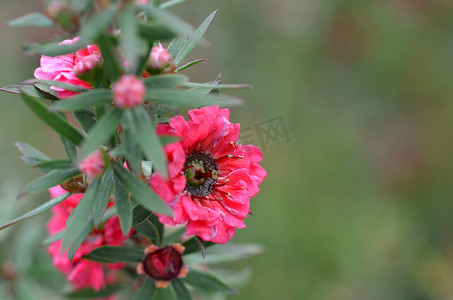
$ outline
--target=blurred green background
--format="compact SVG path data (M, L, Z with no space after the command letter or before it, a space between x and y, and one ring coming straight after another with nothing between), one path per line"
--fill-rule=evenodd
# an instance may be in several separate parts
M453 2L438 0L336 0L227 0L190 0L173 11L196 26L214 9L221 9L207 35L212 48L196 50L190 58L209 58L186 73L195 81L212 81L222 72L223 83L251 83L255 89L233 93L247 100L245 106L232 110L232 120L240 123L258 146L266 148L262 164L268 172L259 195L252 199L252 215L246 222L248 228L238 231L232 242L258 243L265 246L265 252L259 256L234 264L239 269L248 265L255 273L239 295L227 299L303 299L342 300L453 299L453 59ZM21 186L40 175L20 161L18 152L12 142L22 141L33 145L52 157L63 157L63 150L57 137L33 116L17 96L2 93L0 103L0 221L4 221L48 199L48 195L33 196L16 202L15 197ZM45 294L59 289L65 280L52 269L50 258L40 243L46 236L45 224L50 214L43 215L0 233L0 262L12 262L22 283L16 286L18 299L38 299L34 278L49 277L37 290ZM41 11L40 0L2 1L0 16L0 86L13 84L32 77L40 58L24 56L20 50L26 41L41 41L51 36L51 31L7 28L7 21L34 10ZM259 140L257 129L278 133L265 142ZM286 126L289 136L281 136L277 122L265 123L277 117ZM0 287L8 282L0 276Z

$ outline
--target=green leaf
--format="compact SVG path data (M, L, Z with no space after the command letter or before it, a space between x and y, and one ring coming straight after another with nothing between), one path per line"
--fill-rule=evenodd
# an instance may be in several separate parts
M178 17L171 13L157 8L151 5L136 5L140 10L144 11L154 18L160 21L165 25L172 31L181 36L191 36L195 35L195 34L188 25L184 24L186 23Z
M140 173L140 168L142 159L142 155L138 138L135 131L134 118L133 114L131 110L125 110L123 114L122 120L123 130L122 134L123 140L124 149L126 153L127 163L128 167L134 172L138 174Z
M125 288L125 286L123 285L117 284L115 285L108 285L103 289L98 290L100 291L95 291L94 289L90 288L78 290L75 291L64 295L66 296L64 297L71 299L83 299L100 298L104 298L115 294Z
M35 167L43 169L51 170L56 169L66 169L70 168L74 166L74 164L72 161L68 160L59 159L57 160L51 160L43 161L35 165Z
M115 195L114 199L120 223L123 236L127 236L129 233L132 226L132 211L131 202L128 194L122 186L118 181L117 177L114 177L114 191Z
M201 243L200 240L196 237L194 237L190 239L183 243L183 245L185 248L185 250L183 254L186 255L202 250L204 253L204 250L205 249L211 246L215 245L215 243L203 241ZM201 247L204 247L204 249L203 248Z
M133 225L138 224L144 221L152 215L152 212L151 212L140 205L138 205L134 207L133 212L133 221L132 223Z
M143 222L136 224L133 226L138 232L147 237L150 238L153 244L158 245L160 244L160 237L158 229L149 218L143 221Z
M184 281L191 285L205 290L221 292L227 294L240 294L236 290L228 286L213 275L195 270L192 269L183 280Z
M122 15L120 25L122 32L120 43L128 62L128 73L133 74L137 73L139 66L140 57L149 53L143 53L143 50L146 48L144 42L139 38L138 31L137 23L135 20L135 14L134 10L131 6L127 6Z
M152 211L163 214L167 215L171 215L172 213L168 207L150 187L146 185L142 182L138 178L117 163L113 163L113 168L116 176L126 191L131 192L135 200L146 208Z
M179 72L191 67L201 62L203 62L207 60L208 59L197 59L197 60L190 62L182 66L177 69L177 72Z
M209 26L216 14L218 10L216 10L207 17L198 28L193 35L190 36L187 41L184 45L176 54L177 55L173 57L174 64L177 66L187 57L198 44L207 30Z
M156 288L153 280L147 277L146 277L140 289L133 299L134 300L142 300L146 299L153 300L155 299L153 297L156 290Z
M84 142L81 148L81 157L83 158L87 156L91 153L96 150L102 145L106 143L115 132L119 123L121 119L122 112L120 109L114 108L106 112L100 119L96 124L88 133L88 138Z
M167 9L181 3L185 2L187 0L169 0L171 1L167 1L159 5L159 8L162 9Z
M32 146L28 144L19 142L14 143L14 144L18 149L20 151L26 156L29 157L33 157L38 158L42 160L50 160L50 158Z
M189 80L188 76L182 75L167 74L165 75L160 75L152 76L144 80L145 86L146 84L147 89L164 89L168 88L170 89L176 86L180 85Z
M73 112L74 117L81 126L85 132L88 132L96 123L96 121L92 114L87 110L80 110L82 111L77 111Z
M182 227L175 230L169 234L164 237L163 244L171 244L176 242L181 239L182 235L185 233L186 229L185 227Z
M200 88L219 89L251 89L252 87L251 85L245 84L226 84L206 83L200 83L186 82L181 85L183 86L191 88Z
M89 233L94 224L93 219L91 214L95 200L98 196L101 180L101 178L95 178L91 182L77 206L71 213L67 219L65 233L62 244L62 252L70 246L71 246L71 250L68 254L69 259L71 260L73 255L78 247ZM91 224L90 228L87 226L82 226L86 224Z
M25 46L25 51L30 54L38 53L42 55L49 56L53 57L62 55L75 52L79 50L88 46L89 42L81 40L75 42L70 44L62 44L55 42L43 44L36 44L26 47Z
M47 106L39 101L32 98L24 94L21 94L22 98L27 106L46 124L53 129L59 134L67 139L75 145L79 145L83 139L82 134L78 131L70 124L59 115L56 113L48 112Z
M213 263L221 263L230 262L246 258L257 255L263 252L263 247L259 245L251 244L227 244L223 245L219 245L215 247L207 249L207 261L204 262ZM198 255L192 255L184 257L185 261L197 263L203 261Z
M37 98L41 98L49 100L58 100L59 98L36 87L36 86L26 84L22 84L20 85L11 85L0 88L0 91L3 91L16 94L20 94L23 93L29 96Z
M161 173L164 178L168 177L167 168L167 161L162 146L158 137L157 138L156 130L149 116L143 108L144 107L137 107L132 111L133 115L133 129L135 134L143 152L148 159L152 161L157 171Z
M164 89L155 89L147 92L145 98L148 101L153 101L159 103L176 105L186 107L197 107L215 105L219 105L223 107L237 106L242 104L243 102L241 99L230 96L224 95L217 96L207 95L201 95L183 91L170 90Z
M181 280L176 278L171 281L174 289L178 298L178 300L191 300L193 299L191 294L187 288L182 282Z
M45 80L40 79L36 80L30 80L25 82L38 83L39 83L50 86L53 86L65 89L65 90L77 92L84 92L89 90L89 89L84 87L64 82L49 80Z
M133 263L141 262L145 258L144 250L140 248L127 247L111 246L104 246L97 248L92 251L83 258L93 261L105 263L130 262Z
M68 159L72 160L72 161L76 159L77 153L76 146L70 141L64 137L60 135L59 136L61 141L64 147L66 155L67 155ZM64 120L67 120L64 114L61 115Z
M97 226L99 225L105 212L110 199L111 194L113 189L113 170L110 168L105 171L105 172L102 178L99 191L93 205L93 217L94 225Z
M116 5L111 5L106 9L92 16L90 20L84 25L81 31L80 36L81 39L89 41L93 41L109 26L116 15L118 10Z
M167 288L157 288L154 294L154 296L152 300L177 300L176 296L174 293L173 289Z
M55 102L49 107L49 111L78 111L89 108L94 107L101 105L105 105L111 103L113 99L112 91L109 89L97 89L88 91L72 97L68 99Z
M30 27L28 26L37 27L51 27L55 26L55 23L50 19L46 16L40 13L30 13L28 14L20 17L13 20L8 23L9 26L18 28L19 27Z
M96 43L99 47L101 51L103 60L104 61L101 68L101 75L100 79L105 76L108 79L103 87L108 87L108 83L115 82L120 76L120 69L117 62L115 51L115 41L109 36L105 34L102 34L96 39Z
M35 209L28 212L19 217L12 220L0 226L0 230L2 230L10 226L30 218L39 214L55 206L63 201L68 198L71 194L69 193L65 193L41 205Z
M74 177L80 173L77 167L63 170L55 170L50 172L46 174L34 181L25 186L17 197L20 198L26 194L29 193L44 191L52 187L60 184Z
M176 36L176 35L173 31L169 30L166 26L159 22L154 22L149 24L145 24L141 22L137 22L140 35L147 40L154 41L165 41L170 40Z

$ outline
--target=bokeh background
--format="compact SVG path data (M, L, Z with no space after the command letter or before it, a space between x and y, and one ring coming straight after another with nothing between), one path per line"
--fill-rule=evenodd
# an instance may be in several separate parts
M196 26L214 9L221 9L207 35L212 47L195 51L190 58L209 58L188 72L194 81L212 81L222 72L223 83L251 83L254 90L233 93L247 100L245 106L232 110L232 120L247 129L241 137L265 149L262 165L269 171L259 195L252 199L252 215L246 222L248 228L238 232L232 242L260 243L265 247L265 253L234 265L238 270L248 265L254 272L250 281L234 299L410 300L453 299L453 2L438 0L283 0L189 0L174 11ZM48 195L42 193L16 202L15 197L21 187L41 174L22 163L12 142L22 141L33 145L52 157L63 157L63 150L56 136L29 112L18 96L1 93L0 105L0 221L5 221L48 199ZM46 236L45 224L50 214L45 214L0 233L0 258L4 275L0 277L0 288L5 288L10 271L14 270L19 283L8 287L16 289L17 299L37 299L59 289L64 283L63 277L53 270L50 259L40 243ZM17 1L1 0L0 21L0 86L13 84L32 77L40 58L23 56L20 49L27 41L42 41L53 35L51 31L7 28L7 21L34 10L41 11L40 1L25 0Z

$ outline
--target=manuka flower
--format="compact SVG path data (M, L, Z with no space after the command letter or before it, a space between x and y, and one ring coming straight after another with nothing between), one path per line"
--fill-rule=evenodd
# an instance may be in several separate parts
M158 216L161 222L171 225L177 225L187 223L186 230L186 235L196 235L206 241L211 241L217 243L225 243L233 237L236 228L245 228L244 220L250 212L250 198L256 195L259 191L259 186L266 175L265 170L258 164L262 159L262 152L255 146L237 144L240 124L229 123L229 110L216 107L205 107L189 111L189 122L181 116L172 117L168 124L159 124L156 131L160 135L175 135L181 139L164 147L168 160L168 167L169 179L165 180L159 173L154 173L150 179L151 186L173 211L174 217Z
M61 253L61 240L56 241L49 246L48 251L52 257L54 265L59 271L66 275L68 280L78 289L92 287L95 291L104 288L106 283L114 283L116 280L115 270L123 267L123 264L107 264L105 268L103 264L83 259L83 256L87 254L96 248L105 245L112 245L117 246L122 245L125 239L121 231L119 220L117 216L115 216L106 221L102 227L93 229L85 241L81 245L76 252L71 263L68 258L68 251ZM47 225L50 236L65 229L67 219L72 211L80 201L84 194L74 194L69 197L58 205L52 208L52 217ZM52 196L55 197L67 192L59 186L55 186L49 190Z
M114 102L118 107L123 108L132 108L139 105L143 104L146 91L146 88L143 82L136 75L128 74L124 75L113 84L112 89L114 97Z
M74 72L75 66L83 59L88 56L93 55L101 56L98 46L94 45L90 45L85 48L72 53L54 57L42 56L40 61L41 67L37 68L34 73L34 76L39 79L58 81L86 88L91 88L92 86L87 82L77 77ZM52 86L51 89L58 91L58 97L63 98L67 98L77 94L77 92L69 91L59 87ZM77 37L71 40L65 40L60 44L72 44L80 39Z
M189 270L184 264L182 259L182 255L186 247L176 243L171 246L160 248L154 245L148 246L145 250L145 259L137 266L137 274L145 274L154 279L157 287L162 288L166 288L170 282L172 280L176 278L185 278Z

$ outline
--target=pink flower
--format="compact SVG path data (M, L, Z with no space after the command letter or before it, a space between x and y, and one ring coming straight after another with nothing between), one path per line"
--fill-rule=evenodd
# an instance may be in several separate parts
M114 283L116 280L115 270L123 267L123 264L107 264L105 268L101 263L93 262L82 258L87 254L96 248L103 245L112 245L117 246L122 245L126 238L122 235L118 217L116 216L106 221L102 228L93 229L87 238L81 245L74 255L72 262L68 260L68 251L61 253L61 240L56 241L49 246L48 251L52 257L54 265L59 271L66 275L68 280L78 289L92 287L95 291L104 288L106 283ZM58 205L52 208L52 216L47 226L50 235L55 234L66 228L66 221L72 211L77 205L83 196L83 194L74 194ZM52 197L56 197L67 192L59 186L49 189ZM110 202L109 206L113 205Z
M100 51L97 45L90 45L85 48L69 54L54 57L42 56L41 59L41 67L37 68L34 73L34 76L39 79L57 81L75 85L86 88L92 88L89 83L78 78L74 73L74 68L78 62L82 60L85 56L94 55L100 56ZM54 86L50 87L57 91L60 98L68 98L78 93ZM77 37L71 40L65 40L60 44L72 44L80 39Z
M157 70L162 69L168 66L172 61L172 57L170 53L160 44L158 45L160 46L153 47L150 56L149 61L149 65L152 69Z
M119 80L114 83L112 88L114 97L114 101L117 106L121 108L132 108L136 106L144 103L144 99L146 91L146 88L144 84L137 76L129 74L130 75L123 75Z
M206 241L211 241L217 243L225 243L233 237L236 228L245 228L244 220L250 212L250 198L256 195L259 191L259 186L266 175L265 170L258 164L262 159L262 152L255 146L237 144L240 124L229 123L229 110L216 107L205 107L189 111L189 122L181 116L176 116L169 120L169 124L159 124L156 131L160 135L172 135L180 137L180 141L169 144L164 147L168 160L169 180L164 180L160 173L154 173L150 179L151 186L173 211L174 217L159 216L160 222L172 225L179 225L187 222L186 235L196 235Z
M145 274L153 278L158 288L166 288L170 282L172 280L176 278L185 278L189 270L184 264L182 259L182 255L185 249L185 247L177 243L170 246L160 248L154 245L148 246L145 250L145 259L137 266L137 274Z
M88 177L93 178L97 177L103 173L106 167L106 159L100 150L96 150L87 157L78 163L78 167L80 171Z

